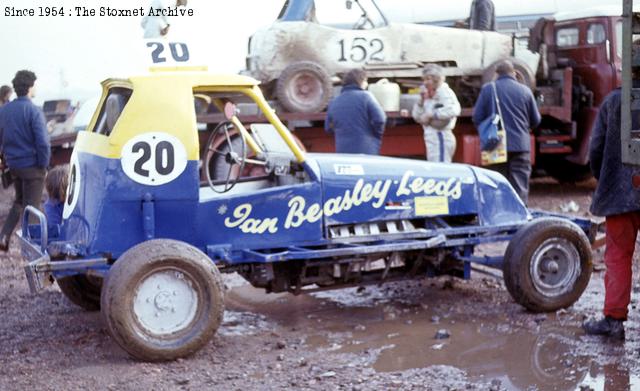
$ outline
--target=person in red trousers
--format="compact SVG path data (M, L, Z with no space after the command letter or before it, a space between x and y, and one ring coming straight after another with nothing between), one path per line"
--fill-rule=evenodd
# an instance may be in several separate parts
M624 324L627 319L632 285L632 262L638 229L640 229L640 189L633 185L634 176L640 178L640 169L621 163L621 90L617 89L607 96L601 106L593 129L590 147L590 163L593 174L599 181L592 199L591 212L595 215L606 217L605 284L604 318L594 320L589 320L583 323L583 328L587 334L608 336L617 339L624 339ZM634 125L640 123L634 115Z

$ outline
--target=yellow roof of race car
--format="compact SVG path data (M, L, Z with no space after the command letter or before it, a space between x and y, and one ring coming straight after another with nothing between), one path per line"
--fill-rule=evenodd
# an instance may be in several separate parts
M252 87L261 83L252 77L234 74L218 74L205 71L179 71L157 70L148 74L133 76L127 79L117 78L110 78L102 82L103 87L130 86L138 81L163 83L166 82L177 83L194 87L203 86L236 87Z
M120 158L122 146L129 140L139 134L147 132L164 132L180 140L185 147L189 159L195 160L199 159L198 134L196 123L196 116L193 105L193 93L199 90L214 92L242 92L253 98L264 111L266 117L272 123L300 161L304 161L304 155L282 123L269 108L258 86L260 82L251 77L233 74L217 74L206 71L189 71L161 70L145 75L135 76L125 79L113 78L102 81L103 95L99 108L94 115L88 129L94 129L102 107L110 90L117 87L132 89L133 93L120 115L109 137L83 132L79 135L76 145L76 149L109 158Z

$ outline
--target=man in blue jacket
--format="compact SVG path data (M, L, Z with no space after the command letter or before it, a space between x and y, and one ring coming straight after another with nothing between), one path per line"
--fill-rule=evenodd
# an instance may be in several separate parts
M530 144L530 130L537 127L541 121L541 117L536 105L535 99L530 89L516 80L514 66L510 61L504 60L497 65L496 72L499 78L494 82L499 99L503 125L506 131L507 147L507 162L489 166L506 177L522 200L526 204L528 200L529 186L529 178L531 173ZM495 97L492 86L488 83L483 86L473 111L473 121L476 127L485 119L497 111L495 103Z
M4 156L4 162L9 168L14 179L15 199L8 216L0 232L0 251L8 251L10 238L19 220L25 206L30 205L40 208L46 171L50 158L50 142L42 112L30 101L35 95L34 87L37 76L32 72L25 69L17 72L12 82L18 98L4 105L0 110L0 149Z
M340 95L333 100L329 105L325 122L325 132L334 133L335 141L335 148L337 153L358 153L375 155L379 154L386 120L386 116L380 105L370 93L366 91L367 79L365 71L360 69L352 69L346 73L343 79L343 87Z

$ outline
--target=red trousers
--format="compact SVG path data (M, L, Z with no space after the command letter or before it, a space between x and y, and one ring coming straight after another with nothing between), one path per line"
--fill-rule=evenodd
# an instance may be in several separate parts
M628 312L632 286L632 262L637 233L640 228L640 212L630 212L606 217L606 239L605 262L606 267L605 278L605 296L604 315L617 319L626 320Z

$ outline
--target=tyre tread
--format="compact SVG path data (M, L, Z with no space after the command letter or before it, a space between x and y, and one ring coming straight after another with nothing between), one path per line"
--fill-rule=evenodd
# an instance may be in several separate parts
M503 275L506 288L516 302L533 312L549 312L568 307L574 303L581 295L589 282L592 268L592 257L590 245L584 232L575 224L567 220L553 217L545 217L536 219L521 227L510 241L504 256ZM554 300L550 301L538 295L530 280L528 262L521 262L522 258L529 260L538 245L552 235L548 234L551 230L570 240L576 247L581 259L581 273L576 282L574 289Z
M58 286L65 297L74 304L88 311L100 311L100 301L101 289L100 287L96 287L89 281L85 275L74 275L72 276L64 277L56 280ZM95 289L97 291L91 291Z
M169 239L155 239L141 243L125 252L115 263L111 268L104 285L101 299L102 313L109 332L119 345L133 357L147 361L165 361L187 356L198 350L212 338L222 321L224 308L223 282L220 273L215 265L206 255L196 248L183 242ZM152 266L153 264L169 257L173 259L185 259L194 263L195 267L210 274L203 276L216 299L211 301L209 310L211 314L206 326L198 335L190 339L184 345L169 349L157 347L134 336L135 332L128 332L128 326L125 320L130 314L123 308L124 302L120 297L125 293L131 277Z

